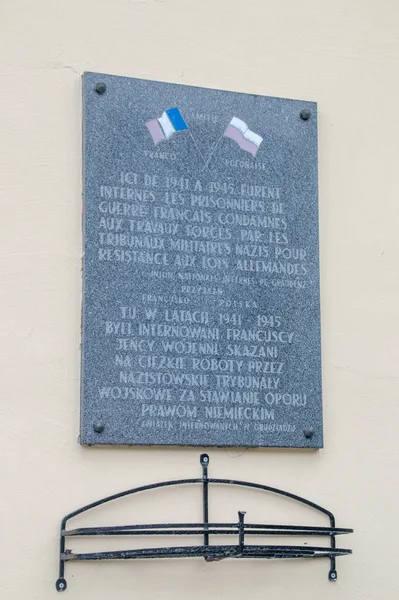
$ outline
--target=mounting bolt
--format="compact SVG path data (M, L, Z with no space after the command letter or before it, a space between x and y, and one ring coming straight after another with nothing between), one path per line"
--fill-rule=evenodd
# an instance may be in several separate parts
M93 428L96 433L101 433L104 431L105 427L104 423L99 421L93 424Z
M306 109L302 109L300 113L300 118L303 120L309 120L311 114L310 110Z
M95 85L95 91L100 95L105 93L106 89L106 84L102 82L100 82Z
M308 439L310 439L312 438L314 434L314 430L311 428L306 428L308 429L304 429L303 432L304 436Z
M206 454L202 454L200 457L200 461L202 465L207 465L209 462L209 456Z
M329 575L329 579L332 581L336 581L337 579L337 575L336 571L330 571Z
M61 578L56 581L56 590L60 592L65 591L67 587L67 583L65 579L63 578Z

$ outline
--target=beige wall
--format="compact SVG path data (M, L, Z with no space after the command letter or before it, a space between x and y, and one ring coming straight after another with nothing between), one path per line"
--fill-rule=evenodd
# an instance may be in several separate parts
M327 582L328 562L230 561L208 564L201 560L70 564L67 568L69 588L65 596L75 600L209 598L384 600L398 599L397 557L398 525L398 349L399 237L398 233L399 175L399 6L396 0L136 0L2 0L0 7L0 89L1 305L1 505L0 586L4 600L55 599L59 520L66 512L114 491L162 479L199 475L198 449L92 449L78 446L81 231L81 72L88 70L319 102L320 202L325 449L319 452L211 449L212 475L252 479L296 492L332 509L337 515L339 525L356 528L355 535L338 540L354 548L354 556L338 559L339 582ZM199 519L199 490L178 496L166 491L130 504L126 502L102 515L130 520L169 518L178 503L180 517ZM215 498L215 517L233 518L239 508L262 518L260 496L240 493ZM288 503L271 504L265 516L291 521Z

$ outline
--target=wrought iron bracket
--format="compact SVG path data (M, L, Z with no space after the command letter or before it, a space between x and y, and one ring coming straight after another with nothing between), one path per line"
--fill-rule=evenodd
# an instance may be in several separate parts
M65 566L66 562L71 561L189 557L202 557L208 562L221 560L227 558L264 558L268 559L321 558L328 558L330 562L328 577L330 581L337 581L336 557L353 553L350 549L336 547L336 535L352 533L352 529L336 528L334 515L328 510L311 501L286 491L261 484L237 480L212 478L208 477L209 458L208 454L202 454L199 459L202 466L202 478L166 481L130 489L96 501L72 512L62 519L60 532L59 577L56 582L56 590L66 591ZM67 522L74 517L99 506L126 496L154 489L189 484L198 484L202 487L203 523L138 524L115 526L87 527L67 530ZM238 522L219 523L209 522L209 488L216 484L238 486L257 489L286 497L310 507L324 514L329 520L329 527L245 523L245 511L238 511ZM66 547L66 538L90 536L153 536L151 535L190 536L203 536L202 545L135 549L82 553L75 553ZM324 546L247 544L248 536L275 536L273 535L291 537L326 536L329 540L329 544ZM232 535L237 537L235 543L230 545L213 545L209 538L218 535Z

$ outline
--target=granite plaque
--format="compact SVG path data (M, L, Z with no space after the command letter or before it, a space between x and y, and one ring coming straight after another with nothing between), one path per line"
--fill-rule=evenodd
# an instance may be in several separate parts
M86 72L84 78L84 228L81 444L323 447L319 291L317 163L317 108L315 103L209 89Z

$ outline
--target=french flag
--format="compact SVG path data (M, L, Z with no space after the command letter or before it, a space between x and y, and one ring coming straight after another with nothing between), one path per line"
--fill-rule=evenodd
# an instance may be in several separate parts
M162 141L170 138L175 132L179 131L188 130L188 127L179 109L175 107L176 108L171 108L164 111L161 117L147 122L145 123L152 137L155 146Z
M263 140L261 136L250 130L245 122L235 117L234 116L223 135L226 137L231 139L239 145L241 149L250 153L255 157L258 150Z

